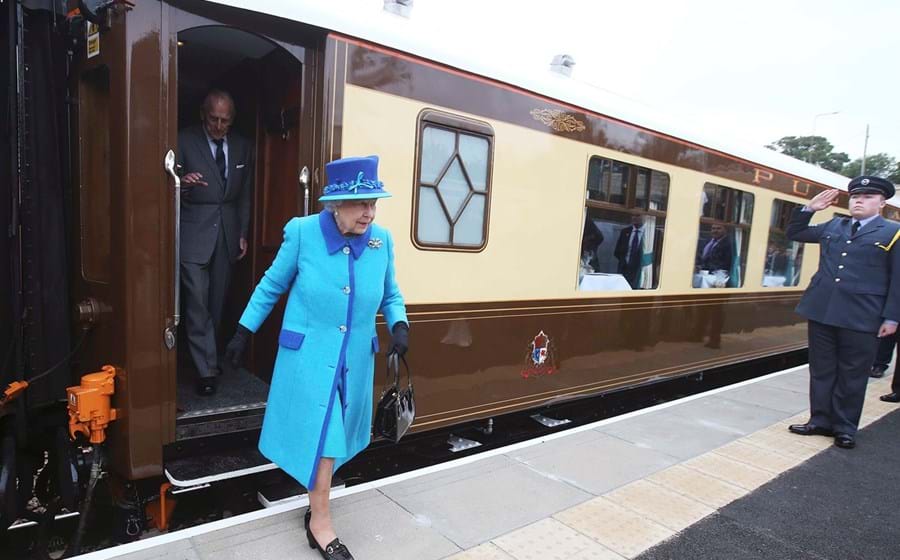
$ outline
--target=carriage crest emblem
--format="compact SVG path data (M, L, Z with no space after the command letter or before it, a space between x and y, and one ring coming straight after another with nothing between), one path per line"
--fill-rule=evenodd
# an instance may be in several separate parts
M521 372L521 377L526 378L544 375L550 375L556 373L557 369L555 365L555 354L551 338L542 329L531 341L529 345L524 367Z

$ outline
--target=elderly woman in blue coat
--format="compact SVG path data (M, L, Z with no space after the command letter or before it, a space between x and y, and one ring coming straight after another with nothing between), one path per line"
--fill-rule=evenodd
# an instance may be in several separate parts
M377 177L377 156L340 159L325 165L330 183L319 200L325 204L325 210L316 215L289 220L284 229L284 240L272 264L256 287L239 322L238 329L226 350L226 359L238 363L251 333L256 332L282 294L288 294L273 376L259 444L260 451L309 490L310 508L305 518L309 546L319 551L323 558L347 559L352 557L346 547L336 538L329 511L329 497L333 472L370 443L372 413L374 356L379 351L374 319L380 310L393 334L391 352L405 353L408 345L408 322L402 297L395 280L392 235L374 222L377 199L391 196Z

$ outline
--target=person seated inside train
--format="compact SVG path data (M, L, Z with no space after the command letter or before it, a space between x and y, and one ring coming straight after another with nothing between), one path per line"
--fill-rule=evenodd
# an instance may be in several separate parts
M604 236L600 230L590 217L586 217L584 225L580 259L581 275L591 273L598 272L600 267L600 262L599 249L604 240Z
M695 267L698 273L693 287L724 287L728 280L733 261L732 241L728 235L727 227L722 224L712 224L710 231L710 237L706 243L700 242L695 263Z
M630 219L632 224L621 229L613 254L618 261L618 273L622 274L632 289L640 289L639 280L644 252L644 216L640 214L633 214Z

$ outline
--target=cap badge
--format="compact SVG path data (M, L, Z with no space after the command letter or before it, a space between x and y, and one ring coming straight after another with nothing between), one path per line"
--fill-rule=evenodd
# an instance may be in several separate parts
M871 181L867 178L861 180L861 185L865 186L869 184L870 182Z

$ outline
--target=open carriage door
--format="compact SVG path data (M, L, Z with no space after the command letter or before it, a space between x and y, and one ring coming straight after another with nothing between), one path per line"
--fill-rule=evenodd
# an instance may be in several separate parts
M234 99L236 114L231 131L249 140L254 151L251 219L246 256L233 265L221 322L217 330L219 363L224 373L215 399L191 397L193 369L183 331L178 339L178 399L180 411L176 440L197 435L182 433L186 408L209 409L238 406L255 411L268 390L246 377L252 375L267 383L270 378L284 306L277 306L253 340L241 370L235 370L223 362L224 349L255 286L273 260L281 244L284 223L307 212L306 197L315 201L315 175L320 163L321 126L320 111L325 32L300 23L269 18L253 13L206 3L192 10L194 5L171 7L171 42L176 45L176 80L170 90L177 101L176 131L200 123L202 100L211 88L228 91ZM239 391L227 380L235 375L255 388L251 391ZM251 393L253 402L225 403L226 399Z

